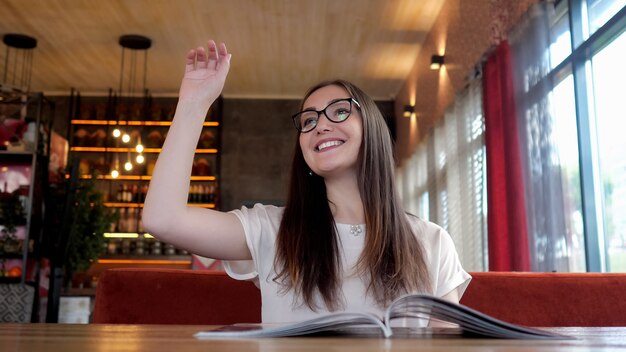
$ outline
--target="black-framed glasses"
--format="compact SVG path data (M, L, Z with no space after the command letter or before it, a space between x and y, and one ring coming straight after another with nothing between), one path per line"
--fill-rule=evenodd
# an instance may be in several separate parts
M351 114L353 104L355 104L357 108L360 108L360 104L353 98L346 98L344 99L340 99L332 102L322 110L304 110L292 116L294 125L300 133L306 133L312 131L317 125L320 117L323 112L330 122L340 123L346 120Z

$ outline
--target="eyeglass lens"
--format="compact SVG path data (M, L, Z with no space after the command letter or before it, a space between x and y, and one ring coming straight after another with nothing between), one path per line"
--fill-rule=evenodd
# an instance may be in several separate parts
M333 122L343 122L350 116L351 110L351 104L350 100L341 100L330 104L323 110L319 112L317 111L304 111L296 116L296 124L298 125L301 132L307 132L313 129L317 124L321 113L325 114L327 118Z

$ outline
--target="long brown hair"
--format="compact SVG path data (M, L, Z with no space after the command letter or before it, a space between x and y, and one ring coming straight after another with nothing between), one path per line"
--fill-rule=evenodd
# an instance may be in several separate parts
M366 232L365 245L357 263L357 274L369 283L367 290L382 308L400 294L416 291L426 291L430 289L430 281L426 267L424 250L412 230L396 193L392 142L388 128L380 111L373 100L355 85L343 80L323 82L311 88L303 98L301 108L308 97L318 89L331 85L342 87L360 104L360 110L363 121L363 138L359 153L357 177L365 214ZM304 159L298 139L295 145L288 196L277 237L275 265L277 275L275 281L281 283L286 290L294 289L295 293L310 308L316 311L315 292L319 292L328 310L336 310L342 305L341 284L343 273L335 224L327 197L324 178L311 173Z

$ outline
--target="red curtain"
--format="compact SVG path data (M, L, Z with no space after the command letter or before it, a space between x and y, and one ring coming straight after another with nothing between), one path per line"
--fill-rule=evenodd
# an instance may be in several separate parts
M489 57L483 69L483 93L485 121L485 136L487 168L488 227L489 271L530 271L529 246L523 181L514 92L510 48L507 41L503 41Z

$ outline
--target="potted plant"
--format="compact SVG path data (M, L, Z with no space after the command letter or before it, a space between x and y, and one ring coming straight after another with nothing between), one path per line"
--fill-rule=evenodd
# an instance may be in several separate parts
M4 276L7 275L6 264L6 254L15 254L20 252L20 241L16 238L17 226L25 222L24 210L18 195L14 193L0 192L0 225L2 228L0 231L0 276Z
M86 271L97 258L104 253L105 243L104 233L110 230L111 224L116 222L118 214L112 211L104 205L104 198L102 193L97 190L93 178L80 181L75 197L72 209L69 241L65 265L67 271L71 272L81 272Z
M91 179L79 180L76 189L73 193L73 201L70 205L67 216L68 226L67 242L62 263L65 273L65 277L68 284L73 273L86 271L90 266L104 251L105 242L104 233L108 231L112 223L117 221L117 213L112 211L104 205L104 195L96 188L94 175ZM64 214L63 209L67 196L67 180L54 186L51 192L52 199L50 203L53 208L48 210L54 214L52 221L49 225L56 233L50 235L51 238L59 238L63 235L58 232L63 227L61 223Z
M25 223L25 216L23 207L18 195L14 193L2 192L0 195L0 224L2 228L0 232L0 254L7 254L18 253L20 249L20 243L16 236L17 226Z

